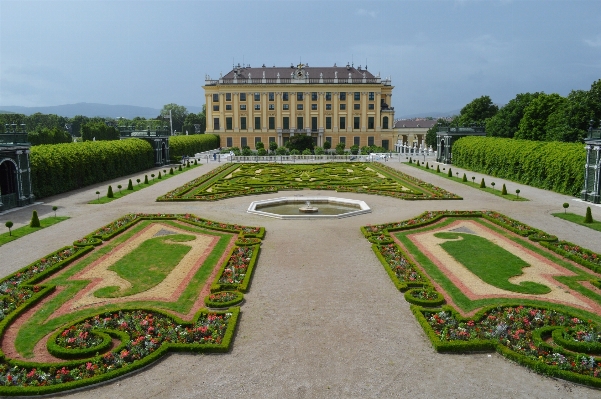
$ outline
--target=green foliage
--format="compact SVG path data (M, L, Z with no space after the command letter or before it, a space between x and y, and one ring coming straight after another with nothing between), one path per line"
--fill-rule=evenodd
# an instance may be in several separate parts
M183 126L189 113L186 107L178 105L174 103L170 103L163 106L162 110L160 112L161 118L169 117L171 110L171 118L173 130L176 131L183 132Z
M336 155L343 155L345 154L345 150L346 144L345 142L339 142L336 146L335 152L336 150Z
M197 134L195 126L196 124L200 125L198 134L203 134L206 130L206 104L203 104L202 111L197 114L191 113L186 116L181 131L184 132L188 131L190 135L191 134Z
M586 214L583 222L586 223L593 223L594 221L592 215L590 205L588 208L587 206Z
M358 155L359 151L359 147L358 145L354 145L350 147L350 151L352 155Z
M185 155L192 155L196 153L207 151L218 148L220 144L219 136L212 134L203 134L201 135L175 136L170 137L169 146L170 157L173 159L178 159Z
M251 156L252 154L252 153L251 149L247 146L246 146L242 148L241 156Z
M267 150L265 148L261 148L257 150L257 155L260 156L266 156L267 154Z
M441 166L437 165L436 172L439 173L440 173L440 167Z
M160 171L159 171L158 175L158 179L162 179L162 175Z
M99 122L89 122L85 124L81 128L81 132L83 141L96 141L119 140L120 136L119 130L113 126L108 126L105 122L101 121Z
M132 181L133 180L129 179L127 190L131 190L130 191L134 190Z
M261 149L265 149L264 143L262 142L257 142L255 145L255 149L257 150Z
M277 147L275 151L276 155L288 155L288 149L286 147L280 146L282 147Z
M537 97L541 93L521 93L511 100L497 112L494 116L487 120L486 125L486 135L489 136L496 137L513 138L519 127L519 124L524 114L525 108L529 105L531 101Z
M113 189L112 191L112 187L110 184L108 187L107 194L107 198L114 198Z
M468 181L467 178L466 174L464 173L462 178L462 182L466 182Z
M148 179L148 175L145 175L144 180L144 184L148 184L149 183ZM180 167L181 169L181 164Z
M485 137L464 137L455 142L453 146L453 162L456 166L470 170L569 195L578 195L584 183L584 175L583 171L586 158L585 150L581 144L573 143L544 142Z
M483 177L480 184L480 188L486 188L486 185Z
M503 185L501 194L503 195L507 195L507 191L506 186L504 183Z
M298 150L299 154L305 149L309 149L312 151L314 146L312 137L304 134L295 134L294 136L290 137L285 146L289 149L291 154L294 149Z
M181 163L178 167L178 171L182 171L182 166ZM147 185L147 179L146 177L145 182Z
M278 148L277 142L276 141L273 141L269 142L269 149L272 153L273 152Z
M32 217L30 223L30 227L41 227L39 218L36 210L33 210Z
M428 162L426 162L426 166L425 167L426 169L430 169L429 166Z
M314 149L314 154L317 155L324 155L325 151L325 149L323 147L319 146L315 146Z
M290 151L290 155L300 155L300 154L299 150L295 149L293 149Z
M567 208L569 208L569 203L565 202L567 203L563 203L564 213L567 213Z
M326 151L331 149L331 142L327 140L325 142L324 140L323 147L325 151L326 149Z
M150 168L154 163L154 152L150 144L143 140L134 139L106 142L89 142L36 146L31 148L30 160L33 191L36 198L42 198L58 194Z
M475 99L462 108L459 115L458 122L460 126L468 126L472 124L482 124L489 118L493 117L498 111L498 106L493 104L489 96L482 96L482 97Z
M174 174L173 168L171 167L170 166L169 174L172 175Z
M57 127L51 128L43 127L33 131L29 131L27 137L28 141L34 146L44 144L50 144L71 143L71 135L63 129Z
M312 155L312 153L310 149L306 149L302 151L301 155Z
M14 225L12 221L7 221L5 224L5 225L9 230L9 236L12 236L12 232L11 229L13 226Z
M450 167L447 174L448 177L452 177L453 176L452 171L452 170Z
M553 139L548 136L549 127L548 120L551 114L565 105L567 100L563 97L556 93L550 94L540 93L537 97L532 100L525 109L523 117L520 121L518 130L515 134L515 139L520 139L540 141L544 140L549 141Z

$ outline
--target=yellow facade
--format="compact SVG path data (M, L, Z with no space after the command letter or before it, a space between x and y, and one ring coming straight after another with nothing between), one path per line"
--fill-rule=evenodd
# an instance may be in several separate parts
M259 68L237 67L217 80L206 79L204 86L207 124L206 133L218 134L221 138L221 147L248 147L255 149L255 144L260 141L267 147L269 142L275 142L280 146L284 146L288 139L296 134L304 134L312 136L315 145L322 146L327 139L333 148L343 140L348 148L355 144L360 146L375 145L392 149L396 140L394 129L394 109L390 106L393 87L389 80L374 76L365 69L350 67L311 67L300 65L291 68L263 67Z

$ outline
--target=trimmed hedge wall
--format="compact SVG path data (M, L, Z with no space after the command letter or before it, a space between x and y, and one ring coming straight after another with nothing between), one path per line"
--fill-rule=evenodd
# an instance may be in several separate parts
M584 185L584 167L586 160L586 153L582 144L578 143L548 142L521 140L489 137L463 137L453 144L453 162L456 166L540 188L554 191L559 193L577 196Z
M201 134L197 135L179 136L170 137L169 145L170 155L171 158L178 158L187 155L191 156L197 153L206 151L218 148L220 145L220 139L218 135L212 134Z
M101 141L96 141L50 145L32 146L30 157L33 192L36 198L43 198L83 187L154 167L154 151L148 142L138 139L127 139L129 140Z

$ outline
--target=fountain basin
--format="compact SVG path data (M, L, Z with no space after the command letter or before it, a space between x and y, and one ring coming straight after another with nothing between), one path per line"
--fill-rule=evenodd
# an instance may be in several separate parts
M372 212L371 209L364 201L343 198L320 196L296 196L294 197L284 197L255 201L251 203L247 211L249 213L280 219L332 219L348 217ZM310 201L310 207L304 206L299 207L299 204L303 205ZM305 208L306 212L301 209Z

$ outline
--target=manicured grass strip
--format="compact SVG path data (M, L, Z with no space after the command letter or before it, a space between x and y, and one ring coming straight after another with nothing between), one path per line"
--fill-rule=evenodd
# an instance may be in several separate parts
M88 202L88 204L103 204L111 202L130 194L151 186L169 178L201 166L203 165L199 163L196 165L192 164L188 167L182 166L182 171L178 170L179 165L168 166L173 168L174 175L169 174L169 169L165 169L161 170L161 179L158 179L158 171L153 179L148 173L148 184L145 184L143 178L140 179L140 183L138 183L134 180L132 180L132 184L133 190L127 190L127 186L123 187L119 190L116 186L113 189L113 198L106 197L106 190L108 190L108 185L104 192L105 196L98 197L94 200ZM102 195L103 191L98 190Z
M528 199L516 194L508 193L504 196L502 193L501 187L497 188L488 186L484 188L480 187L480 182L475 183L475 178L471 183L470 181L464 182L462 177L454 176L450 176L444 171L438 172L434 169L431 168L427 169L423 166L412 163L406 163L407 165L429 172L438 176L443 177L448 179L492 194L508 200L515 201L529 201ZM487 184L493 183L492 181ZM453 166L448 166L451 168Z
M597 231L601 231L601 221L593 221L593 223L584 223L584 216L572 213L554 213L551 215L577 224Z
M0 234L0 246L24 236L35 232L42 229L53 225L65 220L69 219L69 217L62 216L60 217L53 217L55 216L46 218L40 220L41 227L37 227L23 226L16 229L12 229L10 236L8 232Z
M528 281L522 282L518 285L508 282L510 278L523 274L522 269L530 266L525 261L486 239L472 234L449 232L435 233L435 237L451 240L441 244L442 248L460 263L486 283L504 290L528 294L545 294L550 292L550 288L538 283Z

